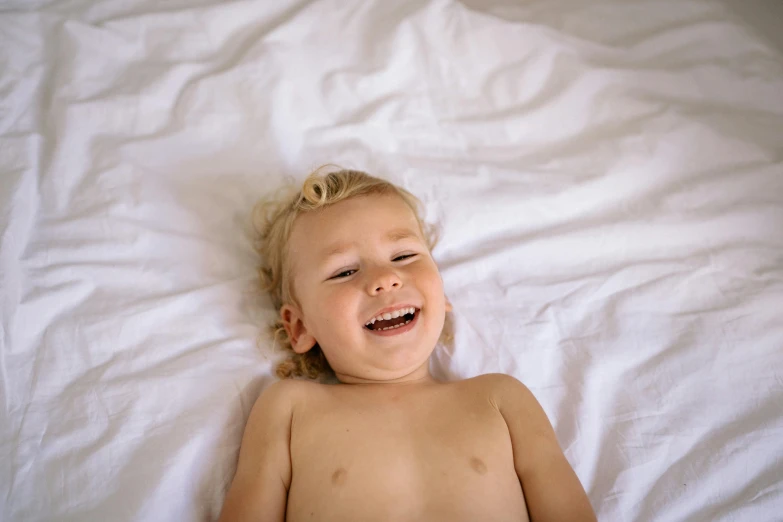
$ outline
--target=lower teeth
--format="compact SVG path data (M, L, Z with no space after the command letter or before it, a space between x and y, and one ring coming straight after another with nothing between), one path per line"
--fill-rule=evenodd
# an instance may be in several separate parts
M380 329L380 331L383 331L398 328L405 325L409 324L411 321L412 320L408 320L404 323L401 323L397 325Z

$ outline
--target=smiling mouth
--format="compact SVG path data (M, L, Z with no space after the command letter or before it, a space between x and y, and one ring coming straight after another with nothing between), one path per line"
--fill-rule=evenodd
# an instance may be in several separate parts
M407 313L398 317L385 320L376 321L370 324L365 325L365 328L372 331L385 331L400 328L412 322L420 311L419 309L415 309L413 313Z

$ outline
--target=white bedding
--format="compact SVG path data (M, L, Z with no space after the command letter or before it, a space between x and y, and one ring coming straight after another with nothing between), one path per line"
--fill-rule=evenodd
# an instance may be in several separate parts
M455 344L436 349L432 370L442 378L463 378L486 372L508 372L528 384L549 414L562 445L602 520L783 521L783 53L771 36L719 2L690 0L618 2L512 1L346 1L288 2L193 0L20 1L0 2L0 519L9 521L208 520L216 517L233 472L244 421L279 356L259 328L274 315L268 300L255 295L248 213L258 197L328 161L397 180L422 198L444 231L436 253L454 309ZM783 7L768 2L768 15L783 17Z

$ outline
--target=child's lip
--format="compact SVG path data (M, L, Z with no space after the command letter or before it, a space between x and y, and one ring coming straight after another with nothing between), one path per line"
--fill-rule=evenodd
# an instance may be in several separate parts
M417 310L412 321L409 323L401 327L388 330L371 330L367 328L363 329L368 332L368 333L383 337L400 335L409 331L416 325L421 314L421 310L417 308Z

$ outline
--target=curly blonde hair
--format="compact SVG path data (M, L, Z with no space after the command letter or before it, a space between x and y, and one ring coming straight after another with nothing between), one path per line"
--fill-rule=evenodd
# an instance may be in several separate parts
M255 248L261 259L258 269L260 288L270 295L274 307L277 311L286 303L298 304L291 281L287 247L294 222L299 215L317 210L351 198L367 195L397 195L410 207L417 219L423 236L429 249L433 249L437 240L436 230L424 222L421 216L421 201L410 192L387 181L357 170L341 169L322 175L323 166L309 174L299 191L293 186L282 187L283 192L259 202L253 210L253 224L257 234ZM289 354L288 358L277 365L276 374L281 379L303 376L315 380L321 376L333 376L333 372L321 349L317 344L310 350L302 354L295 353L282 322L279 318L269 326L273 337Z

